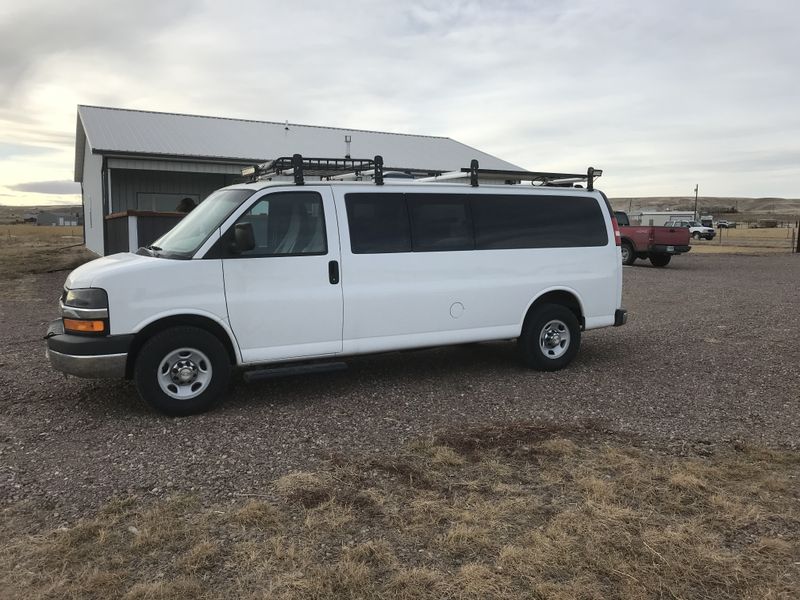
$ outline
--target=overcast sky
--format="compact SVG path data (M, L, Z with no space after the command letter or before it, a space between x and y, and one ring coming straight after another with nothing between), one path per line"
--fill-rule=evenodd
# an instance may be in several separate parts
M590 165L605 169L601 187L611 196L690 196L698 182L701 196L799 196L800 162L800 2L761 0L603 0L374 2L130 0L29 0L0 2L0 204L79 201L79 186L73 182L76 105L85 104L447 136L532 170L583 170Z

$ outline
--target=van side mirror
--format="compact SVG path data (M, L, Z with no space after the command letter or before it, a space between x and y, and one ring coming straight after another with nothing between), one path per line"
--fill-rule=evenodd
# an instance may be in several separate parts
M234 231L234 239L231 245L230 249L233 254L239 254L255 249L255 238L252 223L246 222L235 224Z

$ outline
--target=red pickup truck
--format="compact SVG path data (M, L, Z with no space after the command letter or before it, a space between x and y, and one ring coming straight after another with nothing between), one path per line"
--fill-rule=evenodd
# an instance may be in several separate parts
M690 251L689 232L688 228L660 226L631 226L627 214L617 210L614 214L618 223L621 237L621 251L623 264L630 265L638 258L648 258L654 267L665 267L670 261L672 256Z

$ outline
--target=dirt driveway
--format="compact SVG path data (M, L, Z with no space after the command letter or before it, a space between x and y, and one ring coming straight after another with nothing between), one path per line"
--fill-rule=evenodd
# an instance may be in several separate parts
M40 338L54 310L66 273L50 273L6 282L0 294L0 503L45 508L55 521L84 514L115 495L162 496L178 491L193 491L210 501L259 492L272 479L293 469L312 469L332 454L392 449L412 437L469 424L531 419L560 424L591 421L609 430L635 434L658 443L701 445L737 439L793 448L800 444L800 342L800 256L690 256L679 257L665 270L644 265L624 268L624 304L631 312L628 326L585 333L579 359L565 371L549 374L526 371L516 364L511 343L483 344L351 359L346 372L233 385L226 403L213 413L177 420L153 414L140 402L130 382L69 380L49 369Z

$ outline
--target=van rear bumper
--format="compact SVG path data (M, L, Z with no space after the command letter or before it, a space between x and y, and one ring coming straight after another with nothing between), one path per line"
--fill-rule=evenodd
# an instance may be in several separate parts
M125 378L128 352L134 335L95 337L65 334L62 321L59 319L50 323L46 337L47 343L46 354L53 368L64 373L83 378Z
M624 325L627 321L627 309L617 309L615 312L614 325L615 327Z

